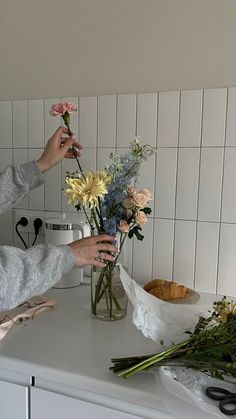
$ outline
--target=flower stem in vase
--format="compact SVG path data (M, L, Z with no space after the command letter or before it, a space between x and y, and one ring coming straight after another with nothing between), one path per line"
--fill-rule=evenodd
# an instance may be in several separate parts
M108 264L105 268L97 268L93 267L92 272L91 300L92 316L105 320L114 320L122 318L126 315L127 305L127 297L123 288L120 278L119 273L118 266L112 264Z

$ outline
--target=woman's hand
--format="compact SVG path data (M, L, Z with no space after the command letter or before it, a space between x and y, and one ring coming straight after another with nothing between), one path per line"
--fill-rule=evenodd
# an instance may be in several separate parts
M114 246L114 242L116 239L112 236L104 234L89 237L78 240L69 244L68 245L75 254L75 264L78 266L89 265L93 265L99 267L104 267L107 265L102 261L114 261L114 256L119 252L118 247ZM115 255L113 256L105 252L110 252Z
M48 170L59 163L64 157L69 158L75 158L74 154L69 150L72 145L77 149L76 153L78 157L82 154L77 150L83 148L76 140L75 136L70 134L68 129L61 126L56 131L53 136L49 139L45 148L42 155L37 162L36 162L40 170L40 171L44 172ZM67 134L67 137L63 137L63 134Z

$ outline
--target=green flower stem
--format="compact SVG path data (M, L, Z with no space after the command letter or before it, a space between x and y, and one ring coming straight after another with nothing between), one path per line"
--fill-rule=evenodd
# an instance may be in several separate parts
M72 133L69 125L70 121L70 116L68 112L62 116L63 120L65 124L68 129L69 133L69 135L72 135ZM82 175L83 177L84 175L84 174L78 158L77 156L77 152L75 147L73 145L71 148L72 153L73 153L78 165L80 171ZM82 207L83 211L90 226L91 230L93 230L91 224L84 206Z
M113 299L112 296L113 298L112 287L112 272L109 272L109 278L106 277L108 285L108 291L110 306L109 313L109 317L112 318L112 303Z
M96 226L98 233L100 230L100 226L97 220L96 213L93 207L91 210L92 216Z
M114 303L117 309L117 310L121 310L121 307L119 303L117 298L116 297L114 293L113 292L112 296ZM108 285L109 284L106 284L102 291L101 292L101 293L98 299L97 304L98 304L101 299L106 291L106 289Z
M125 378L127 378L138 372L139 372L149 367L162 361L167 358L173 354L181 348L184 347L189 344L190 340L190 339L187 340L182 342L178 344L172 346L171 348L157 354L141 362L130 368L128 368L122 371L117 374L118 376L122 376Z
M99 278L96 287L94 299L92 295L92 306L93 314L96 315L97 309L98 304L104 295L105 294L106 301L107 307L109 313L109 317L112 318L113 303L113 301L117 310L121 310L121 307L118 300L115 295L112 291L112 280L113 268L115 267L108 267L108 266L102 270L99 276ZM106 283L105 284L104 279L106 279Z
M93 314L97 315L96 314L96 313L98 298L99 293L103 280L103 278L105 273L103 270L100 274L98 282L96 286L94 299L93 302Z
M68 112L66 112L62 117L65 124L68 129L70 137L72 134L69 124L70 122L70 116ZM71 150L76 160L80 171L83 176L83 171L78 158L77 156L77 152L75 147L72 144Z

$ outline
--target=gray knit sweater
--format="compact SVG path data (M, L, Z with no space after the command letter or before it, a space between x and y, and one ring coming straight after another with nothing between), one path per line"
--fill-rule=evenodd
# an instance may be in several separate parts
M71 270L74 264L74 254L68 246L57 246L49 244L45 245L40 244L25 251L18 248L6 246L0 246L0 310L11 309L35 295L40 295L57 283L60 279L62 274ZM36 165L35 160L20 166L8 166L4 172L0 173L0 213L1 213L14 206L31 190L43 183L44 177Z

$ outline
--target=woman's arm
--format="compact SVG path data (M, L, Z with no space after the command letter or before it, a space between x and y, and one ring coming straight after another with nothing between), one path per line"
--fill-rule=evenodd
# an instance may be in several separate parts
M62 274L69 271L74 266L75 260L75 256L72 250L67 246L56 246L50 244L46 245L39 245L31 248L25 251L18 248L6 246L0 246L0 310L8 310L24 302L33 296L42 294L54 285L60 280Z
M114 255L118 253L118 248L114 244L115 237L104 234L85 238L76 241L67 245L59 246L48 244L43 244L32 247L25 251L18 248L7 246L0 246L0 311L11 309L24 302L34 296L42 294L58 282L61 278L62 274L71 270L74 265L78 266L93 265L100 267L104 267L106 261L114 262Z
M0 175L0 213L2 213L16 205L19 201L23 199L26 194L31 190L42 184L44 180L44 177L42 173L39 169L35 161L32 161L22 165L8 166Z
M64 157L69 158L74 158L74 155L70 152L70 148L73 144L77 150L77 157L81 156L79 150L83 147L76 141L75 136L70 133L70 137L63 137L63 135L69 135L68 129L60 126L48 141L44 150L40 158L36 162L32 161L22 165L12 166L7 167L4 172L0 173L0 213L1 213L14 206L31 190L42 184L44 180L43 173L61 162Z

